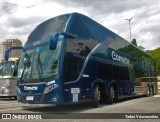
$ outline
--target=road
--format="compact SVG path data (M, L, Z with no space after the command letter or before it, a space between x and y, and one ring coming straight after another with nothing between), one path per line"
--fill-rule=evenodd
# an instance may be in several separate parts
M156 96L148 97L141 97L129 99L125 99L111 105L100 104L99 108L93 108L87 103L71 105L56 106L52 105L35 105L18 103L16 100L10 100L6 98L0 98L0 113L19 113L23 114L27 113L34 114L46 113L53 117L53 116L57 115L54 113L77 113L77 114L74 115L82 115L78 113L120 113L126 113L127 115L131 115L127 113L156 113L160 114L160 95L154 95ZM68 122L67 119L63 118L62 117L63 122L67 121ZM56 121L60 122L59 119L53 119ZM84 116L84 115L88 116L90 114L81 114ZM160 121L160 117L158 120L156 119L153 121ZM76 122L81 120L77 118ZM104 119L99 119L99 121L102 121ZM130 120L128 119L124 121L128 121L127 122ZM51 121L51 119L46 120L49 121ZM117 118L115 121L119 121ZM134 121L134 119L131 119L131 121ZM150 119L149 119L145 121L150 121ZM74 120L72 119L71 119L72 121Z

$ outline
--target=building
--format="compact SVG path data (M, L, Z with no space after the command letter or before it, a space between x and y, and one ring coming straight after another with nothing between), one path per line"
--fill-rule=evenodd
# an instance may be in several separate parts
M6 39L6 40L2 42L2 59L4 59L5 55L6 48L7 50L9 47L22 46L22 42L20 40L16 39ZM19 57L21 52L21 50L12 50L9 56L9 58Z

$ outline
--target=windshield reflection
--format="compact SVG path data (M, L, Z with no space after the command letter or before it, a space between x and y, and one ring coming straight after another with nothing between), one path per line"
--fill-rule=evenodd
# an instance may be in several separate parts
M61 47L61 41L59 40L57 44L57 48L54 50L49 50L49 45L44 45L31 50L26 50L28 51L22 52L22 53L19 64L18 75L19 80L20 78L20 82L41 82L39 81L43 82L43 79L46 78L59 74L59 58ZM40 80L35 80L38 79Z
M1 75L0 73L1 76L5 76L14 75L15 76L14 72L15 68L15 62L13 61L9 61L5 62L2 62L0 66L0 71Z

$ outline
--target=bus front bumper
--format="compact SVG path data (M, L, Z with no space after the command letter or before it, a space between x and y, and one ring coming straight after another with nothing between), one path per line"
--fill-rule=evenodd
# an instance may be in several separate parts
M35 95L29 94L18 94L17 97L17 101L19 102L33 104L60 104L60 102L58 100L58 95L51 95L37 94L36 95L34 94Z

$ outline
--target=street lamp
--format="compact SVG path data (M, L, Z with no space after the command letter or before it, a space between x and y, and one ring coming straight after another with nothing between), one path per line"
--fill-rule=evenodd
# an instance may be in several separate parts
M129 24L130 34L130 43L131 41L131 28L130 23L133 17L129 19L124 19L127 20L128 20Z

